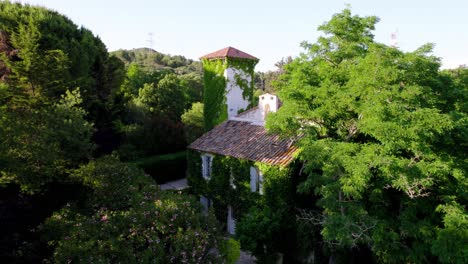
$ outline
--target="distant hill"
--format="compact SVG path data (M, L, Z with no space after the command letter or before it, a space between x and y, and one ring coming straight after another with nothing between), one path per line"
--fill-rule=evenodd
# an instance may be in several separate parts
M201 62L188 59L183 56L177 55L172 56L170 55L161 53L149 48L136 48L138 49L126 50L122 49L109 53L114 56L115 56L124 62L127 67L130 63L135 63L144 68L149 69L173 69L176 73L183 74L191 72L202 72L202 67Z

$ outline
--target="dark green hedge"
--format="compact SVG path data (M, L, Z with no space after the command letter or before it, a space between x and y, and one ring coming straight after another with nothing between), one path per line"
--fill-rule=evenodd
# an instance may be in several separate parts
M152 156L133 161L131 163L141 168L148 174L152 176L158 184L183 178L186 176L187 163L186 162L186 151L182 151L180 152L172 153L161 155Z

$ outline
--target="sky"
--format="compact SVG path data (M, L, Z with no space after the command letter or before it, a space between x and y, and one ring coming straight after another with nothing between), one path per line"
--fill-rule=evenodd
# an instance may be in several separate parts
M395 43L402 51L412 51L427 43L435 43L434 55L441 58L443 68L454 68L468 63L468 0L349 0L345 1L339 0L237 0L233 1L213 0L80 0L24 0L20 2L43 6L57 11L67 16L76 24L87 28L100 37L110 51L146 47L150 47L160 52L175 55L181 55L195 60L208 53L230 46L246 52L260 59L256 67L257 71L275 70L275 63L288 56L295 57L303 51L299 44L304 41L314 43L321 34L316 28L349 5L353 13L362 16L374 15L380 18L374 33L376 41L389 45ZM396 33L396 40L392 40L392 33Z

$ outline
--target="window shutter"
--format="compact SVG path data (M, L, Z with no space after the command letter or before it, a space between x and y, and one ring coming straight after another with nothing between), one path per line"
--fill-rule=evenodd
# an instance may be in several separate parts
M206 156L204 155L201 156L202 162L202 174L203 178L206 178L207 177L206 168Z
M232 206L229 205L228 208L227 226L227 232L233 235L235 234L236 224L235 213L232 207Z
M255 167L250 167L250 184L251 190L252 192L256 192L257 188L257 171Z
M203 212L206 213L207 213L210 205L209 204L209 199L204 196L201 196L200 199L200 203L202 204Z
M264 180L263 175L261 171L258 171L259 175L258 176L259 182L258 186L260 187L258 189L260 194L263 194L264 193L263 188L263 182Z
M205 154L201 156L202 162L202 175L204 179L210 179L212 168L212 162L213 156Z
M212 173L212 156L207 155L206 157L207 161L207 178L210 178Z

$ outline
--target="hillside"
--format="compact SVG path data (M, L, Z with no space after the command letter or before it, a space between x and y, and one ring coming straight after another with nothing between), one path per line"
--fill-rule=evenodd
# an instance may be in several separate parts
M138 49L126 50L123 49L111 52L110 54L118 58L124 62L127 67L130 63L135 63L143 68L150 69L170 69L174 70L177 74L183 74L191 72L202 72L202 67L200 62L185 58L184 56L178 55L170 55L161 53L149 48L136 48Z

